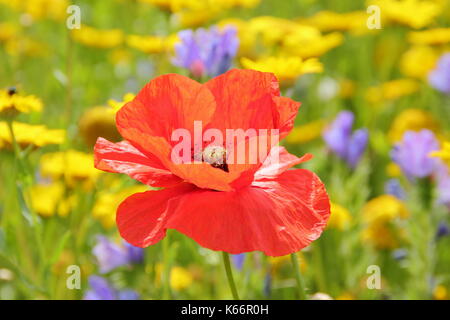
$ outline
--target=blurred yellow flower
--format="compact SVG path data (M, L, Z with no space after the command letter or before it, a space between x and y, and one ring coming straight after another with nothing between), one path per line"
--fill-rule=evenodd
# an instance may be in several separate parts
M318 29L308 26L303 26L299 25L292 33L283 36L283 40L282 49L290 55L299 56L303 58L319 57L334 48L340 45L343 41L343 36L341 33L337 32L322 35Z
M411 27L417 29L422 28L432 23L437 16L441 13L444 5L443 1L429 0L373 0L368 2L370 4L379 6L382 13L382 17L385 18L389 22L393 22Z
M410 215L404 203L395 197L390 195L383 195L369 201L362 209L363 219L365 224L365 228L362 233L362 240L372 244L378 249L392 249L397 248L404 237L404 232L394 223L399 219L405 219Z
M135 98L135 95L132 93L128 93L123 96L123 101L117 101L113 99L108 100L108 104L112 109L114 113L120 110L120 108Z
M124 35L123 31L119 29L103 30L93 28L86 25L82 25L80 29L76 29L72 30L72 36L74 40L86 46L91 47L104 49L108 49L113 48L119 46L123 43L124 39Z
M131 195L136 193L148 191L150 189L144 185L135 185L137 186L126 187L121 190L114 192L107 190L102 190L98 193L97 198L92 210L93 217L100 221L104 228L108 229L115 226L116 211L121 202Z
M325 122L322 120L318 120L299 126L295 126L288 136L286 138L286 142L292 144L301 144L309 142L321 137L323 130L325 126Z
M120 141L121 137L117 129L115 121L115 114L113 109L106 107L102 106L98 106L89 109L84 112L80 119L79 124L79 130L87 145L91 146L95 145L95 143L98 137L102 137L108 140L115 142Z
M2 22L4 23L0 23L0 42L2 42L10 40L16 37L18 37L19 29L18 25L8 22Z
M64 20L67 16L66 12L67 8L70 4L70 0L0 0L0 4L7 5L14 9L18 11L23 12L28 14L35 19L51 19L55 20L60 21Z
M291 265L291 257L290 255L286 255L284 256L274 257L268 256L268 261L271 266L271 271L274 276L276 274L280 271L283 266L287 265ZM301 252L298 252L297 255L299 261L299 265L301 272L305 272L307 269L307 264L306 260Z
M339 97L344 98L344 99L353 97L354 94L356 89L356 85L354 81L348 79L344 79L339 82Z
M422 79L426 80L429 72L435 68L436 62L440 55L432 48L428 46L414 46L411 48L402 55L400 62L400 68L404 76L415 78Z
M419 90L419 83L415 80L406 78L402 79L393 80L386 82L378 86L371 87L367 89L366 96L366 100L371 103L376 104L387 101L393 101L405 96L411 95Z
M43 217L47 218L52 216L56 213L59 215L64 217L67 216L71 209L76 203L75 198L73 195L67 198L65 196L65 189L64 185L60 182L54 182L50 184L39 184L31 187L30 191L30 195L31 205L34 211Z
M408 33L408 42L419 45L440 45L450 43L450 28L436 28L434 29L430 29L422 31L412 31Z
M46 44L35 40L29 37L21 35L21 36L14 37L10 39L5 42L5 50L9 55L14 56L42 57L49 53L49 50Z
M126 42L129 47L133 48L148 54L161 53L166 52L166 47L165 38L158 36L151 36L131 35L127 35L126 38Z
M356 298L352 293L348 292L345 292L341 293L338 297L337 295L336 300L356 300Z
M450 298L450 296L446 287L442 285L437 285L439 286L436 286L433 292L433 298L436 300L449 300Z
M331 214L327 224L327 228L334 229L338 229L336 230L342 231L348 228L349 227L352 220L352 217L349 211L345 208L335 203L331 202L331 206L330 210Z
M13 130L16 141L21 148L25 149L29 147L37 148L52 144L60 144L64 142L65 138L65 130L55 129L49 129L43 125L30 125L25 123L13 122L12 125ZM13 141L8 126L6 122L0 122L0 149L4 148L11 149Z
M436 152L434 152L431 154L433 157L437 157L443 160L449 167L450 169L450 141L447 141L443 143L442 149Z
M400 167L400 166L393 162L391 162L387 165L386 169L387 175L392 178L399 177L402 175L402 171Z
M303 18L298 20L299 23L309 25L318 28L321 32L340 31L348 31L354 34L363 34L371 31L367 27L367 20L368 14L364 11L355 11L351 12L341 13L330 11L322 10L317 13L313 16L307 18Z
M440 130L439 129L439 124L431 113L427 111L419 109L409 108L411 109L406 109L399 113L395 118L392 123L388 134L389 140L393 143L400 141L406 131L419 131L423 129L427 129L432 131L437 134Z
M55 182L60 179L64 179L68 186L74 187L79 181L86 187L91 187L101 172L94 167L94 159L93 155L74 150L68 150L62 152L48 153L43 155L40 160L41 176L52 178Z
M43 107L43 103L40 99L33 95L23 95L16 92L16 89L12 88L7 90L0 90L0 116L13 116L19 113L24 113L37 112L41 111Z
M404 219L408 217L409 213L405 205L402 201L391 195L382 195L373 199L366 203L362 210L363 214L363 221L368 224L379 224L392 221L396 219Z
M288 86L293 85L298 77L304 74L311 73L319 73L323 71L323 66L317 59L313 58L305 60L299 57L277 56L279 57L269 57L263 58L253 61L247 58L242 58L241 61L242 66L247 69L253 69L258 71L275 73L282 86Z
M190 271L182 267L178 266L173 266L170 271L170 284L171 288L177 291L183 290L189 287L193 283L194 277ZM155 267L156 275L156 282L160 284L164 268L162 264L157 264Z

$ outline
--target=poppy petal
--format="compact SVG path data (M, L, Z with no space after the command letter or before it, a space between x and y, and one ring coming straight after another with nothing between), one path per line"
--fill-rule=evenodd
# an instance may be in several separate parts
M195 188L191 185L183 183L173 187L160 190L153 190L134 194L123 201L118 207L116 219L120 235L129 243L138 247L146 247L156 243L165 237L166 223L172 205L179 196Z
M232 192L216 192L205 190L195 190L177 199L178 206L175 212L167 219L165 227L175 229L193 239L201 245L212 250L224 251L234 254L253 251L261 251L270 256L281 256L295 252L305 247L320 236L325 226L330 213L328 197L323 184L315 174L307 170L299 169L285 171L274 180L254 182L252 186Z
M149 157L145 155L126 141L115 143L110 142L102 138L98 138L97 142L94 148L95 167L100 170L117 173L123 173L128 175L132 178L145 184L156 187L166 187L174 185L181 182L181 179L176 176L166 169L156 157Z
M253 70L245 70L233 69L220 76L214 78L208 81L205 85L214 95L216 103L216 110L212 121L210 127L222 130L239 128L244 130L251 129L270 129L274 128L274 111L276 107L272 97L281 95L280 94L277 78L271 73L266 73Z
M292 167L299 164L310 160L313 156L310 154L306 154L299 158L297 156L290 154L284 147L276 146L272 148L270 153L259 170L256 172L255 177L256 180L268 179L272 179Z
M280 138L282 139L287 136L294 126L294 122L301 104L301 103L295 101L289 98L285 97L273 97L274 100L277 106L277 110L278 114L276 127L280 129Z
M172 145L171 140L172 135L175 130L183 128L193 132L194 125L194 121L201 121L203 126L206 126L210 121L215 111L215 103L214 98L210 91L203 85L195 81L183 76L175 74L168 74L156 78L149 82L138 94L135 99L123 106L118 112L116 118L117 126L119 131L124 138L147 152L152 153L153 145L148 143L146 137L162 137Z

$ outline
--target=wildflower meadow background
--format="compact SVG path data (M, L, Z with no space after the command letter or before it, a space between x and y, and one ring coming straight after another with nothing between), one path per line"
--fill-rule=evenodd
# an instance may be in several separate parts
M323 180L331 201L331 216L321 237L299 253L293 264L290 257L269 257L258 251L232 256L232 270L241 299L299 299L294 268L299 268L308 299L450 299L450 0L371 0L367 1L281 0L0 0L0 299L230 299L231 295L220 253L205 249L189 238L173 230L159 243L142 250L127 243L118 235L115 219L117 206L130 195L150 189L124 175L102 172L94 167L93 146L99 136L118 143L121 139L115 124L115 113L153 77L174 72L204 82L233 68L272 72L279 78L282 94L302 103L294 128L282 144L297 157L310 152L315 158L300 166L314 171Z

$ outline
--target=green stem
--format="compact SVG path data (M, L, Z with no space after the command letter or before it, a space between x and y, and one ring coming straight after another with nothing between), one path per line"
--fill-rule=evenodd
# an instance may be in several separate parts
M297 284L297 290L298 298L301 300L306 300L306 296L304 284L300 271L300 269L298 257L296 253L292 253L291 256L291 260L293 265L294 271L295 276Z
M163 274L163 300L168 300L171 298L170 281L171 266L170 262L169 251L169 239L167 234L166 237L162 242L163 248L163 263L164 267Z
M228 281L233 297L234 300L240 300L239 297L234 280L231 267L229 255L227 252L222 252L223 256L223 260L227 277Z

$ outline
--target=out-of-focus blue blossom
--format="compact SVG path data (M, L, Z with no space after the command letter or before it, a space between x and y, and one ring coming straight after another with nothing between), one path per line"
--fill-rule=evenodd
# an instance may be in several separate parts
M329 148L338 156L349 164L353 169L357 165L366 148L368 140L368 133L366 129L360 129L352 132L354 117L353 113L349 111L344 111L339 114L333 122L324 132L323 137Z
M84 300L137 300L139 297L137 293L131 290L125 290L121 291L117 290L111 286L105 278L98 276L90 276L88 282L89 282L90 290L87 291L85 295Z
M406 199L406 194L398 179L389 179L385 184L385 193L388 194L395 196L397 199L404 200Z
M403 135L403 139L397 144L394 147L391 153L392 160L399 165L403 172L409 179L416 178L424 178L430 176L437 168L439 161L437 158L430 157L430 153L439 149L439 144L433 133L428 130L423 130L419 132L408 131Z
M234 254L236 255L232 255L232 259L233 263L237 269L241 270L243 267L243 266L245 259L246 255L244 254Z
M397 249L393 251L392 255L394 259L399 261L405 259L407 256L408 255L408 251L405 249Z
M232 61L236 54L239 46L239 42L236 29L230 26L222 30L214 26L208 30L201 28L195 31L191 30L184 30L179 32L178 35L181 41L175 45L175 56L172 62L174 65L188 69L194 76L199 77L206 75L210 77L215 77L229 70L232 64Z
M143 262L144 258L144 251L142 248L138 247L136 247L124 241L124 246L126 250L128 257L129 262L135 264L139 264Z
M435 69L430 72L428 76L428 79L431 86L440 91L447 94L450 94L450 52L442 56L439 60Z
M450 230L449 225L445 222L441 222L438 226L436 233L436 238L437 240L441 238L449 235L450 234Z
M103 236L98 236L98 241L96 245L93 250L93 254L94 254L97 260L99 265L100 273L107 273L116 268L122 266L130 264L142 262L143 258L143 249L141 248L135 247L130 244L126 243L122 246L120 246L112 242Z

